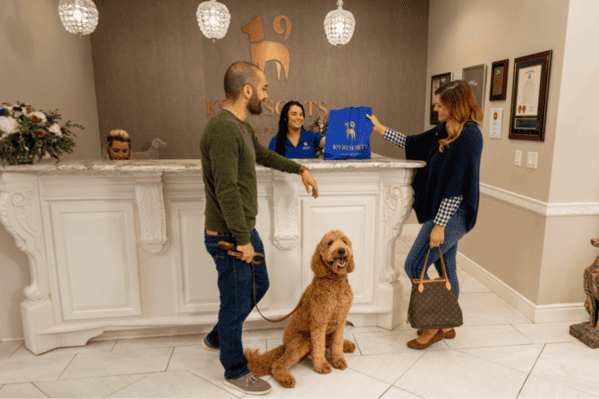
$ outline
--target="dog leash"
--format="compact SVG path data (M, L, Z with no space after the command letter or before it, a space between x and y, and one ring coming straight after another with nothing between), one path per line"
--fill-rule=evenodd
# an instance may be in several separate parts
M262 264L264 261L264 254L258 253L253 256L258 256L263 259L255 261L257 260L252 259L250 263L252 271L253 291L253 300L256 308L261 316L266 320L270 322L279 322L284 320L293 314L299 307L301 303L301 299L296 306L289 314L282 318L274 320L268 318L263 315L259 309L256 298L256 287L254 269L254 264ZM222 249L227 250L228 255L233 256L239 259L243 258L242 257L242 253L236 250L236 246L232 243L224 241L219 241L218 246Z

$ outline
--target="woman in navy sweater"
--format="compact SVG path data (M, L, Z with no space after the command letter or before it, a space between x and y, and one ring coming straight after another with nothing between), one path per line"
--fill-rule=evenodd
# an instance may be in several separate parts
M375 116L369 117L373 124L373 130L382 134L384 138L404 148L407 159L427 161L426 167L418 170L412 184L415 194L414 207L419 223L423 224L419 234L406 259L405 269L410 280L420 277L429 248L440 246L444 257L448 277L456 297L460 294L456 270L457 242L474 227L477 216L479 196L479 180L480 162L483 144L482 135L478 127L482 120L483 114L477 105L472 90L467 82L458 80L451 82L435 90L435 109L442 124L419 135L407 136L382 125ZM445 338L454 338L456 334L454 329L438 330L418 330L419 337L408 343L408 347L415 349L423 349ZM438 251L430 251L426 269L434 262L440 276L442 272Z

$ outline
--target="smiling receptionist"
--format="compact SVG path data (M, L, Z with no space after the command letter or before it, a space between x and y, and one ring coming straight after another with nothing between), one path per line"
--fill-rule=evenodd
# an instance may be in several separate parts
M301 103L294 101L288 101L282 109L279 124L279 129L277 134L270 142L269 149L287 158L315 158L315 148L324 148L325 144L325 137L317 132L307 131L303 129L304 115L304 109Z

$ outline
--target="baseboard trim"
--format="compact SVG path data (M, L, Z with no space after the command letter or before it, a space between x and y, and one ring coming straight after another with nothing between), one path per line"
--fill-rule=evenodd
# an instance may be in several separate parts
M3 342L13 342L20 341L24 342L24 338L22 337L20 338L2 338L0 339L0 343Z
M460 252L458 250L458 257L463 261L459 263L463 269L518 311L534 323L544 323L568 321L583 321L589 318L584 306L584 302L544 305L536 305L528 299L478 264Z

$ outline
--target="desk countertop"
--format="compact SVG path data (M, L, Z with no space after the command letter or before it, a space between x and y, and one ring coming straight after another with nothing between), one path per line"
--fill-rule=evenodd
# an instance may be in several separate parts
M198 173L202 170L200 159L140 160L108 161L104 160L69 160L56 163L55 159L47 159L30 165L7 165L0 168L0 172L8 172L46 174L81 172L85 174L94 173L102 174L111 173L158 172L177 173ZM373 153L370 159L361 160L355 159L341 160L305 159L292 159L298 163L304 165L314 172L341 172L349 170L367 171L389 169L413 169L423 167L427 164L423 161L417 161L392 158ZM273 170L260 165L256 165L257 172Z

